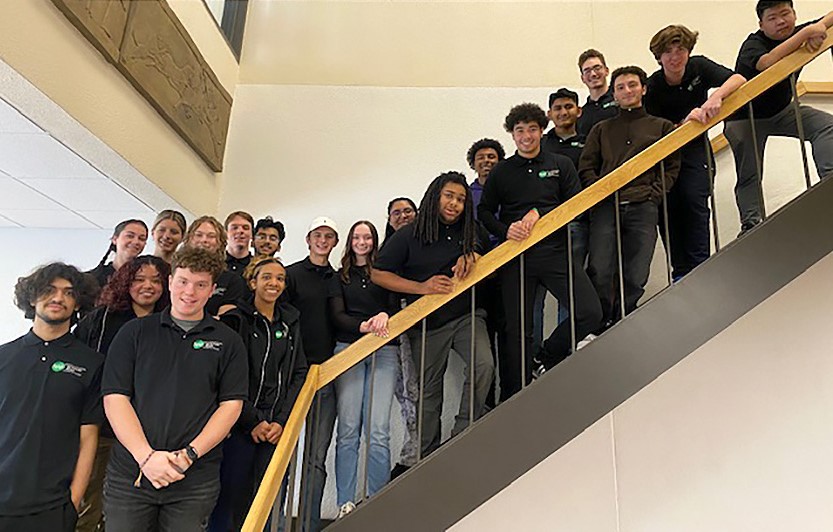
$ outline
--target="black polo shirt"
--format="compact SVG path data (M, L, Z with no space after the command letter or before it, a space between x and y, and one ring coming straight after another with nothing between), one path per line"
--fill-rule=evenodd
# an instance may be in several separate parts
M342 277L342 268L331 278L330 287L330 312L336 331L336 340L340 342L353 343L364 335L359 332L360 324L381 312L386 312L390 317L399 310L397 304L398 298L388 291L372 283L369 273L363 268L354 266L349 269L349 282L345 282ZM395 340L389 344L397 344Z
M226 252L226 264L228 271L236 274L242 277L243 273L245 269L249 264L253 256L250 254L242 258L237 258Z
M773 40L766 36L762 30L758 30L757 32L750 34L742 44L736 62L735 71L744 76L748 81L760 74L756 67L758 60L785 41ZM789 76L754 99L752 103L755 119L768 118L776 115L792 102L792 90ZM748 107L744 105L728 119L733 120L748 118ZM819 19L796 26L794 34L805 27L818 21ZM801 68L795 72L797 78L800 74Z
M104 420L99 390L104 357L86 346L69 333L52 341L43 341L31 331L26 335L0 347L0 480L0 516L10 516L32 514L60 506L69 501L69 490L79 453L80 425L99 424Z
M430 244L423 244L415 237L413 225L403 228L392 235L381 250L374 264L375 269L391 272L412 281L423 282L436 275L453 276L452 268L463 253L463 220L449 225L440 222L438 240ZM437 328L470 312L471 295L465 292L437 310L428 317L427 325L429 329ZM488 237L483 230L479 229L475 247L478 254L489 248ZM404 297L409 304L420 298L418 294L405 294Z
M541 144L541 150L559 155L563 155L570 159L576 169L585 143L585 136L577 134L565 139L563 139L557 135L554 127L543 136Z
M248 373L247 354L241 338L231 329L208 314L190 331L185 332L172 321L169 308L162 312L134 320L123 326L116 335L107 354L102 385L102 395L119 394L129 397L152 449L171 451L185 448L202 430L221 402L231 400L245 400L248 396ZM193 482L198 483L217 479L223 446L218 445L195 462L188 471L185 480L173 484L165 490L184 489ZM113 448L108 473L132 480L138 473L138 465L129 452L119 443ZM143 478L143 487L152 488L148 480Z
M226 305L234 305L240 299L245 299L249 292L245 283L241 276L226 269L219 277L216 282L216 287L214 291L205 306L205 311L209 314L213 316L217 315L221 306Z
M479 218L490 233L504 240L509 227L512 223L521 219L533 208L537 208L540 215L544 216L581 191L581 187L576 168L567 157L541 150L537 156L531 159L516 154L499 163L492 169L478 208ZM566 245L565 235L561 229L543 241L549 244L560 246Z
M330 280L335 274L334 269L328 264L324 266L316 266L307 258L286 267L287 276L286 289L282 297L300 311L300 322L303 345L308 362L312 364L321 364L333 355L335 345L335 331L329 315L328 306L329 286Z
M680 84L675 86L669 85L661 68L652 74L647 81L647 90L643 103L648 113L668 120L675 124L680 124L693 109L702 105L708 98L708 89L720 87L735 73L729 69L703 56L690 56Z
M588 96L582 110L582 114L578 119L576 124L578 133L586 137L594 125L603 120L615 117L618 113L618 105L613 96L613 89L611 86L599 99L594 101Z

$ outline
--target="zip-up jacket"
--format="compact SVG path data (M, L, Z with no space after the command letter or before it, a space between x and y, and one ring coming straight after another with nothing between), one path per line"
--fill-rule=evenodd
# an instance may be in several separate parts
M132 307L125 310L111 310L106 306L99 306L84 316L78 323L73 333L75 337L91 348L106 356L111 342L121 327L129 321L137 317Z
M236 426L241 430L248 433L262 421L277 422L284 427L306 377L308 367L301 340L299 311L289 304L278 302L275 306L275 319L271 322L258 312L251 299L239 300L236 308L220 316L220 320L238 333L247 349L249 365L249 399L244 401L242 412ZM274 399L265 409L263 403L264 385L266 381L278 384ZM275 373L268 375L267 370L273 357L278 357L279 363ZM286 342L277 342L278 337L286 338Z
M587 188L639 153L675 129L670 121L647 114L643 107L633 109L620 109L617 116L598 123L591 130L587 138L581 155L578 173L583 186ZM658 164L637 177L621 189L619 194L620 202L639 202L650 200L659 203L662 198L662 183ZM678 150L665 159L665 193L670 190L678 174L680 165L680 155Z

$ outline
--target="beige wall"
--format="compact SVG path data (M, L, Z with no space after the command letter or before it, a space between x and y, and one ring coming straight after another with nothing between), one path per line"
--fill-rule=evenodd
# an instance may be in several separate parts
M219 191L217 177L114 67L107 62L48 0L8 0L0 3L0 58L27 79L83 125L117 152L140 172L189 210L196 213L215 212ZM229 61L230 52L224 53L217 39L210 37L210 31L219 32L200 1L173 0L172 5L228 91L233 93L237 66Z
M833 337L827 332L833 309L833 255L829 256L729 327L668 372L527 473L450 529L454 532L505 530L590 532L815 531L833 530L833 513L829 495L833 487L833 416Z

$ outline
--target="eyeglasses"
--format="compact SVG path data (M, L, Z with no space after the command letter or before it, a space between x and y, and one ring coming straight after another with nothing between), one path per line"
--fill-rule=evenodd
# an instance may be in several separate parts
M587 67L589 68L582 69L582 75L588 75L592 73L600 74L605 68L605 66L601 64L599 64L592 67Z
M398 218L402 216L409 216L415 214L415 209L408 207L404 208L390 211L390 216L394 218Z

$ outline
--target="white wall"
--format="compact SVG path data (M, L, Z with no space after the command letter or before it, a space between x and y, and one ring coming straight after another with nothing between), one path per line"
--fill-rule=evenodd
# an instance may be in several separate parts
M820 531L833 529L833 512L829 495L833 487L833 391L833 337L828 331L833 308L833 255L829 255L652 383L451 528L455 532L503 530L609 532L639 532Z

